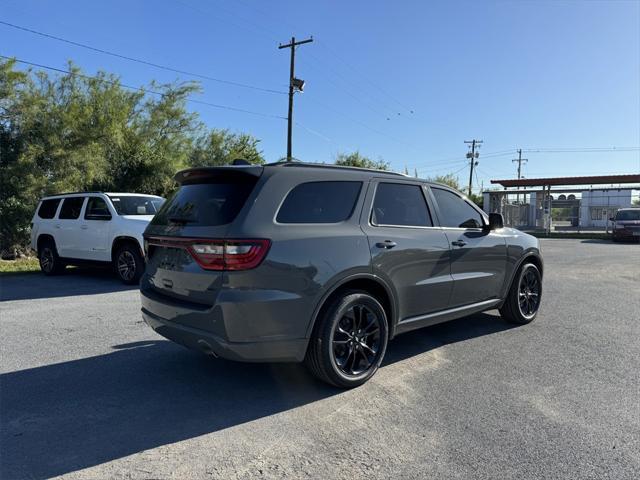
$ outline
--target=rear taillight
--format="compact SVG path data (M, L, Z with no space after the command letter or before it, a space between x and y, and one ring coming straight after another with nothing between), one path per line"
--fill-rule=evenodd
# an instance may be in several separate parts
M200 266L204 269L221 271L228 270L238 271L251 269L257 267L262 261L266 255L270 246L270 241L265 239L229 240L189 239L181 239L161 237L148 238L150 244L161 246L186 249Z

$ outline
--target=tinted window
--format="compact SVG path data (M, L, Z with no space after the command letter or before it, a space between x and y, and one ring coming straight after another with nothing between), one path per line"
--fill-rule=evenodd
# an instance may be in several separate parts
M377 186L372 215L372 223L378 225L419 226L432 226L432 222L421 186L413 185L390 183L381 183Z
M233 221L243 206L246 200L253 189L256 179L252 178L243 181L235 179L222 183L206 183L183 185L172 198L166 201L151 223L155 225L184 224L199 226L211 226L224 225Z
M298 185L288 194L277 215L276 220L281 223L335 223L347 220L352 213L361 188L362 182L334 181L311 182Z
M470 205L462 198L453 192L432 187L432 191L437 201L440 213L440 219L442 227L471 228L481 228L483 223L481 214Z
M54 218L56 212L61 199L50 199L48 200L43 200L40 207L38 211L38 216L43 219L50 219Z
M111 216L107 205L104 199L97 197L89 197L85 213L85 219L92 220L103 220L107 217L110 218Z
M154 215L157 213L164 202L164 199L141 196L128 196L109 196L118 215Z
M615 217L615 220L620 221L627 221L640 220L640 209L636 210L624 210L618 211Z
M59 219L77 219L80 215L80 214L84 200L84 197L70 197L64 199L59 216Z

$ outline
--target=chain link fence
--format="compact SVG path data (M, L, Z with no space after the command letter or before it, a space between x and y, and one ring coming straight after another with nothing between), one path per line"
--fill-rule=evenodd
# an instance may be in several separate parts
M577 191L570 189L564 193L560 188L550 192L541 190L533 192L521 193L514 191L486 191L484 201L486 211L500 213L504 216L505 225L524 230L536 230L566 232L596 232L609 233L613 227L613 219L620 208L640 207L640 189L613 189L592 189Z

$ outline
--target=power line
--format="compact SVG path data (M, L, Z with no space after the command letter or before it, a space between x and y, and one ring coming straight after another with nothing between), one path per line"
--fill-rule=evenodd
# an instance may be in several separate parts
M407 143L402 140L390 135L383 131L372 127L365 123L352 117L347 116L342 112L331 107L317 100L310 96L310 100L317 105L321 106L323 108L343 117L345 119L352 123L358 124L364 128L373 132L381 136L383 136L399 144L416 152L422 152L412 145Z
M246 84L229 80L222 79L183 70L132 57L92 46L35 30L0 20L0 24L16 29L58 41L96 52L114 57L168 71L201 79L238 87L277 94L286 94L286 92Z
M640 147L596 147L592 148L536 148L522 149L523 152L538 153L587 153L594 152L592 153L607 152L625 152L640 151Z
M331 69L322 68L310 62L304 60L301 62L314 69L319 73L324 76L325 80L337 90L347 95L352 98L377 115L378 115L387 120L391 119L390 115L380 109L352 92L348 89L344 88L334 81L326 72ZM318 57L312 54L314 58L318 59ZM334 75L339 78L335 73L334 71Z
M358 77L364 80L403 109L412 114L415 113L413 109L405 105L390 94L384 89L374 82L366 75L362 75L360 71L357 70L355 66L351 65L348 61L344 59L325 43L326 42L319 42L321 47L322 47L334 57L340 61L358 75Z
M109 80L93 76L67 70L27 61L12 57L0 55L0 57L9 60L39 68L84 78L91 79L113 85L117 85L127 89L143 92L149 94L161 96L167 96L164 93L151 90L140 87L130 86L119 81ZM236 107L187 98L186 101L197 104L205 105L210 107L243 113L264 117L286 120L286 117L243 109Z

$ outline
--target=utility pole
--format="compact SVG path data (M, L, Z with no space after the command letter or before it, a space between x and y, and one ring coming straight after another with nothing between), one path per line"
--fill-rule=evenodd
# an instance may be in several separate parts
M468 188L468 196L471 197L472 191L473 172L474 168L478 163L477 159L479 156L479 152L476 151L476 146L479 148L483 141L474 139L470 141L464 141L465 144L471 144L471 151L466 154L466 158L470 159L470 172Z
M296 42L295 37L292 37L290 43L285 45L280 44L278 49L290 48L290 73L289 82L288 105L288 114L287 118L288 122L287 139L287 160L288 162L292 161L292 134L293 112L293 99L295 91L303 91L305 81L295 78L294 74L295 60L295 52L296 46L313 42L312 36L308 39Z
M518 154L518 158L517 159L513 159L512 162L518 162L517 178L518 180L522 178L521 176L521 172L522 162L527 163L529 159L523 159L522 156L522 149L517 149ZM517 196L517 203L519 203L519 193ZM519 191L519 186L517 188ZM526 193L525 195L525 200L526 198Z

